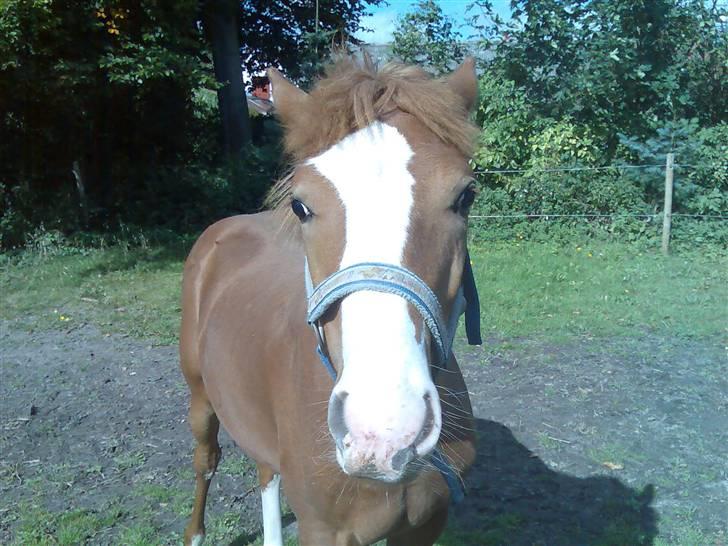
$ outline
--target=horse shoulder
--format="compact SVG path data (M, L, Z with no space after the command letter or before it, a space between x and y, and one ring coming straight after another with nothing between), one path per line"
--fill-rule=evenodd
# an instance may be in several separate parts
M305 296L303 284L303 251L294 239L284 237L270 212L226 218L208 228L195 245L185 265L183 308L183 331L192 341L181 340L181 344L194 345L197 352L199 372L214 408L224 426L242 448L257 460L277 468L279 453L276 411L277 392L276 369L283 364L281 359L290 335L292 317L297 311L305 317ZM195 325L186 327L185 320Z

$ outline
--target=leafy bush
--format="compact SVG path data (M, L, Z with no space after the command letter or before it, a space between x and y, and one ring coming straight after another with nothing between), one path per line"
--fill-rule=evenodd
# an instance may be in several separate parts
M473 236L516 238L565 237L566 231L647 241L659 236L664 183L665 154L672 151L676 157L673 210L678 213L728 215L728 142L725 71L728 37L719 5L668 0L656 2L573 0L555 3L549 0L517 0L511 3L512 18L505 20L497 14L491 2L476 0L475 5L481 8L472 22L481 29L482 47L488 54L481 64L480 97L474 120L482 129L474 156L475 170L480 170L481 196L473 214L519 218L490 218L474 226ZM681 218L674 223L675 241L724 242L726 224ZM602 214L606 218L533 218L543 214L555 215ZM622 164L644 165L641 169L615 169ZM513 170L505 174L490 171Z
M419 64L434 73L440 75L449 71L463 59L463 47L459 41L460 35L453 27L453 20L445 14L435 0L418 0L411 11L403 15L399 20L393 34L392 52L394 56L407 63Z
M663 165L667 152L673 152L675 156L673 211L694 214L726 214L728 210L728 124L701 128L697 119L683 119L661 123L655 127L654 136L644 140L620 134L621 152L626 160L644 164ZM656 169L630 171L629 178L645 192L645 200L659 208L664 198L663 182Z

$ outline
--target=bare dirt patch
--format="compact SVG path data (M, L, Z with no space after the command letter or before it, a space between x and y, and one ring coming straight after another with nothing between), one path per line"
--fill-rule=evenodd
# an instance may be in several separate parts
M640 338L602 340L584 339L556 345L536 340L520 340L459 350L478 422L479 459L467 482L470 496L454 511L450 531L471 537L469 544L550 545L683 543L684 536L702 537L706 544L724 544L728 531L728 358L720 340L675 340L646 335ZM105 335L90 325L61 330L28 331L12 321L0 323L0 543L18 543L34 529L62 525L57 516L74 510L99 520L86 537L91 544L177 544L192 502L191 439L186 423L187 391L177 366L177 348L117 335ZM224 459L210 495L208 530L211 544L252 542L261 527L254 469L223 433Z
M507 544L671 544L724 544L728 535L728 459L725 455L728 444L728 361L725 347L718 339L700 340L661 339L647 334L639 338L602 340L584 339L558 345L524 339L501 351L470 350L465 360L482 364L465 366L464 370L480 432L478 463L468 480L472 494L455 521L468 528L501 527L504 519L511 524Z

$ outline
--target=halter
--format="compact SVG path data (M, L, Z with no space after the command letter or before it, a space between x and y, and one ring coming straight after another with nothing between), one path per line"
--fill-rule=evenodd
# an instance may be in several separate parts
M323 330L320 319L331 306L354 292L363 291L373 291L398 295L414 306L422 317L431 333L433 341L437 349L437 359L433 367L447 369L459 318L464 312L467 338L470 345L478 345L482 343L480 332L479 301L469 257L467 252L461 285L458 290L450 316L446 320L443 314L442 307L437 297L427 284L412 271L395 265L372 262L358 263L335 272L314 288L307 261L305 261L305 277L308 302L307 320L314 330L318 341L317 352L332 379L337 380L336 372L328 357Z
M317 353L322 363L333 380L337 381L337 373L329 358L320 318L333 304L357 291L373 291L398 295L414 306L422 317L430 332L437 351L437 359L432 368L437 371L447 368L460 315L465 314L466 335L470 345L478 345L482 343L480 332L480 305L469 255L467 251L462 279L449 318L444 316L440 302L429 286L412 271L392 264L376 263L358 263L337 271L314 287L307 261L305 259L305 280L308 303L307 320L317 336ZM431 462L442 474L450 490L453 503L457 504L463 499L464 493L458 477L452 468L445 460L440 450L436 448L431 456Z

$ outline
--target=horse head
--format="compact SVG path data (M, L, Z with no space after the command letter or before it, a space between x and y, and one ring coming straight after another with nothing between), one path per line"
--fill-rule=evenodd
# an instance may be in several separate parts
M412 284L374 287L370 284L332 299L315 319L315 327L337 377L328 404L328 423L340 467L346 474L395 483L416 475L420 462L438 445L442 427L442 408L434 378L446 368L457 316L466 252L467 215L476 193L468 161L473 132L467 116L478 92L473 63L470 59L446 78L433 79L419 69L394 64L377 71L367 64L342 63L308 95L271 68L269 72L274 105L285 128L287 149L295 160L295 168L280 188L303 242L311 288L349 268L379 267L378 271L412 277ZM406 291L425 298L429 289L436 303L419 307ZM437 308L440 317L427 317L428 306ZM440 320L442 332L436 335L432 322Z

